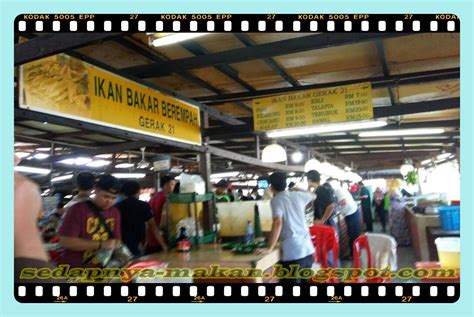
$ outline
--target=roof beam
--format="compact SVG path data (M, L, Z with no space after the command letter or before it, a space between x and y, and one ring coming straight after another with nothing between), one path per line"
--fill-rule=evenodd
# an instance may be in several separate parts
M62 133L54 133L48 130L42 129L35 127L31 127L27 125L16 122L15 121L15 126L18 126L26 129L43 133L44 134L37 135L35 136L45 139L51 140L52 142L59 138L66 138L64 137L74 138L90 142L96 142L96 141L83 137L89 135L91 135L95 133L92 131L78 131ZM117 142L124 141L122 140L117 140Z
M383 73L385 77L386 77L390 76L390 72L383 43L383 41L379 39L378 38L375 42L377 50L377 52L382 68ZM391 103L391 105L394 105L398 103L393 91L392 87L389 86L388 89L389 94Z
M69 154L55 155L40 161L46 163L56 163L63 160L68 159L75 158L79 156L93 156L101 154L106 154L125 151L147 146L153 144L153 143L145 141L133 141L131 142L126 142L109 146L105 146L88 150L75 151Z
M304 171L302 166L292 166L280 164L270 163L265 163L260 160L256 158L240 154L211 146L207 146L208 150L211 154L231 160L248 164L261 167L279 171L296 172L302 172Z
M294 87L302 86L301 85L301 84L287 73L282 67L278 65L276 61L273 58L269 57L268 58L264 58L263 61L275 72ZM257 46L259 44L256 42L244 33L234 33L234 35L238 40L246 46L249 47Z
M125 47L132 50L137 53L151 60L151 61L160 63L168 60L147 49L143 47L139 44L134 41L123 38L116 38L115 41ZM184 70L180 70L176 73L185 79L192 82L197 85L217 94L224 94L225 92L213 86L209 83L196 76L190 72ZM252 109L243 103L241 102L237 102L237 105L244 110L252 114Z
M203 146L190 144L166 139L156 136L151 136L147 135L115 128L108 127L96 124L89 123L84 121L80 121L64 117L56 116L19 108L15 108L15 118L25 118L32 120L43 122L46 121L55 124L63 125L79 129L112 135L120 138L141 140L157 144L172 146L178 148L182 148L197 152L202 152L205 150Z
M148 87L154 89L158 90L162 92L171 96L176 97L184 101L194 105L198 107L203 111L207 112L210 116L223 122L229 125L239 125L245 123L231 116L225 114L192 99L177 95L176 93L167 89L160 87L155 84L131 75L123 71L84 55L72 50L65 52L65 53L71 56L103 69ZM37 38L35 34L28 34L23 35L31 40Z
M386 145L394 145L396 141L370 141L370 137L365 141L360 141L366 139L361 139L348 142L338 142L326 143L327 140L321 140L320 139L321 143L317 143L313 141L305 141L302 139L295 141L294 146L290 146L293 148L299 148L302 150L307 150L304 148L319 148L345 146L356 146L379 145L381 146ZM400 142L401 143L396 145L402 147L402 143L405 144L419 145L430 144L449 144L453 143L456 144L458 140L444 139L421 139L419 140L404 140ZM225 148L232 146L240 146L247 149L256 144L253 142L242 142L228 141L223 144L219 144L220 147ZM288 140L280 140L277 142L283 145L287 145ZM344 137L347 139L352 139L353 135ZM346 149L333 149L336 151L345 151ZM263 147L271 142L262 143ZM365 150L372 150L370 147ZM393 149L397 149L397 147L393 147ZM347 149L349 151L352 149Z
M360 141L363 139L359 139L359 141L343 142L337 142L329 143L331 147L332 146L348 146L357 145L361 146L374 145L393 145L395 141L370 141L370 139L367 141ZM432 139L426 140L428 139L413 140L404 140L399 142L405 144L413 144L411 145L418 144L422 145L425 144L433 144L456 143L456 140L444 139ZM300 144L311 144L310 147L327 147L328 143L317 143L303 142ZM368 150L373 149L369 147L370 148L365 148ZM400 148L402 145L400 143ZM393 148L396 149L396 147Z
M133 40L122 38L118 38L114 40L121 45L141 55L154 62L160 63L168 61L168 60L145 48L140 45ZM178 71L177 73L185 79L190 81L208 90L217 94L223 93L222 91L205 81L201 79L189 72L185 71Z
M450 98L448 99L444 99L427 101L412 103L399 104L395 106L385 107L373 107L374 119L379 118L384 118L403 115L423 113L437 111L455 109L460 109L460 98ZM210 128L206 129L206 136L219 138L226 137L246 135L253 133L253 118L243 119L247 124L236 127L230 131L225 127ZM425 123L420 123L418 127L424 127L424 124L428 125L431 124L427 122ZM393 125L384 126L383 129L389 129L393 128Z
M63 137L73 137L77 139L89 142L94 142L96 141L89 139L83 137L89 134L91 134L94 132L80 131L62 133L60 134L51 132L51 131L35 127L31 127L27 125L16 122L15 121L15 125L19 127L33 131L40 132L41 134L34 135L43 139L45 139L53 141L58 138ZM20 135L22 135L21 132ZM117 141L118 142L122 140Z
M460 108L460 98L448 98L450 99L445 99L426 101L412 103L398 104L394 106L388 107L374 107L373 110L374 114L374 118L382 118L387 117L421 113L439 111L443 110L458 109Z
M32 142L42 144L49 146L51 146L51 140L41 138L37 136L33 136L23 135L15 133L14 137L15 141L28 142ZM69 147L89 149L93 147L87 145L81 144L73 144L69 142L58 141L54 141L55 144ZM38 146L33 146L33 150L34 149Z
M243 101L278 94L291 93L304 90L313 89L325 88L337 86L367 82L371 82L373 88L380 88L391 87L397 85L408 85L447 80L459 79L460 75L460 68L451 68L439 70L418 72L402 74L394 74L387 76L383 76L342 81L308 85L296 87L290 87L270 89L260 90L256 92L246 92L218 95L214 95L195 98L195 100L209 105L223 104L228 102Z
M381 153L370 153L370 155L366 155L369 153L361 154L352 154L346 155L342 154L338 154L337 158L344 160L348 162L353 162L357 165L357 169L366 169L386 167L390 166L394 166L399 167L402 163L405 158L408 157L412 158L414 160L422 160L428 157L432 157L440 153L440 150L433 151L417 151L403 152Z
M69 32L65 33L49 34L36 37L22 43L15 44L14 51L15 58L14 59L14 65L16 66L35 60L70 50L76 49L99 42L107 41L121 35L120 33L73 33Z
M246 82L240 78L236 69L231 66L227 65L214 65L215 68L230 78L242 87L249 91L255 91L256 89ZM181 46L196 56L204 56L208 55L212 53L194 41L188 41L181 43Z
M139 77L146 78L154 77L184 69L188 70L202 68L212 66L235 63L258 59L295 53L356 43L373 40L377 38L385 38L399 36L403 35L398 33L386 33L382 34L374 33L335 33L333 34L324 33L313 35L292 39L279 41L251 47L242 48L200 56L185 58L162 63L156 63L127 68L126 71Z
M404 149L403 149L399 147L386 147L382 146L374 148L356 148L334 149L320 149L319 151L323 153L330 153L337 152L338 155L345 155L339 153L343 152L366 151L366 152L379 151L389 151L394 150L404 152L410 152L408 151L409 149L416 150L423 150L434 149L439 150L437 149L442 149L455 148L451 145L434 146L426 145L419 145L421 146L412 147L408 147ZM392 154L389 152L387 152L387 156L388 155Z

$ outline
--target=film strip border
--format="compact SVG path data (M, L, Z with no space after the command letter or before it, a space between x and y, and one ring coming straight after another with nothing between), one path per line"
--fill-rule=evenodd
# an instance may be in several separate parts
M229 285L221 284L134 284L126 285L120 284L98 285L79 284L75 285L67 284L37 284L15 285L15 297L17 301L24 303L455 303L460 297L460 283L434 284L423 283L418 284L308 284L301 285L283 284L233 284Z
M386 15L382 14L292 14L285 15L277 14L256 14L252 15L234 14L117 14L103 15L83 14L21 14L15 20L15 32L22 32L400 32L404 33L421 32L460 32L460 23L458 17L452 14L423 14L419 15L405 14Z

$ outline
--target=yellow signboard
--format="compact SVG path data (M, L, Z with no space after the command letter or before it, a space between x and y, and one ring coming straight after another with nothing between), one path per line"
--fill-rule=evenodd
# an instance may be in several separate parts
M25 64L21 67L20 84L20 107L55 115L61 116L140 133L193 144L201 144L200 112L198 107L184 102L158 91L98 68L79 60L62 54L60 54Z
M257 131L262 131L327 124L331 123L363 120L373 118L373 109L370 83L355 84L328 88L308 90L294 93L255 99L253 105L254 129Z

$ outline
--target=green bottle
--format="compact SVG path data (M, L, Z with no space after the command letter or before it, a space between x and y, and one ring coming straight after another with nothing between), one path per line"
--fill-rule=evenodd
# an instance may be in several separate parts
M255 239L263 236L263 235L261 227L261 223L259 213L259 209L257 204L255 204L254 211L254 235Z

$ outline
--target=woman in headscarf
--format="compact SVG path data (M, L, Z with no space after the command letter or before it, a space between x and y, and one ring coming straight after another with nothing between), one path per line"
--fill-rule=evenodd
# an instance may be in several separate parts
M373 204L375 208L376 213L377 213L381 223L382 227L382 232L386 232L386 220L384 208L384 201L385 195L381 188L377 187L374 193L373 198Z
M411 244L410 237L408 221L406 217L405 206L406 202L404 200L401 196L400 192L394 191L390 197L390 207L389 218L390 234L394 237L397 242L398 246L406 246Z

